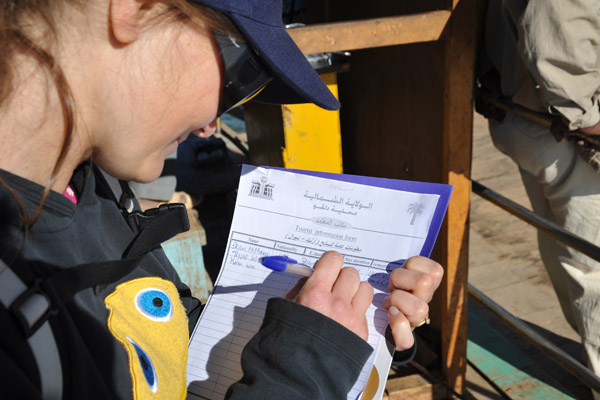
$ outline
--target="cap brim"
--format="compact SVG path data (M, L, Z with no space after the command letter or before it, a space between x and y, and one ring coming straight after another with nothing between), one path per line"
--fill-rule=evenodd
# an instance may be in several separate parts
M254 99L265 103L286 104L313 103L327 110L337 110L340 106L338 101L310 64L289 35L282 26L271 26L245 17L238 14L229 14L230 18L248 41L258 53L261 60L273 74L273 80Z

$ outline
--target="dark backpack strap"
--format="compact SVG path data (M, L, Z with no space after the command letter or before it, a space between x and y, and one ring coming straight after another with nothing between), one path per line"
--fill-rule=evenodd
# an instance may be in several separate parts
M27 341L33 354L39 372L41 387L41 394L43 399L57 400L62 398L63 388L63 378L61 361L54 335L46 318L33 333L27 336ZM28 288L16 274L0 259L0 301L6 309L13 310L13 304L25 294L30 292ZM22 302L19 308L22 313L21 319L34 323L36 319L50 311L50 304L46 296L35 293L31 293L27 296L27 300Z
M117 203L130 227L136 235L123 254L123 258L135 257L152 250L179 233L188 231L190 227L187 211L185 205L177 203L164 204L144 212L140 211L135 196L126 181L116 179L94 165L94 171L98 188L104 197L110 198Z
M135 212L127 214L127 221L132 229L137 235L127 248L123 256L126 257L134 257L155 248L165 241L182 232L188 231L190 227L187 211L184 204L176 203L163 204L156 208L149 209L144 212Z
M18 321L33 353L40 374L42 398L47 399L61 399L63 378L60 358L56 342L48 321L54 315L81 290L100 285L107 285L120 280L136 268L146 253L138 256L125 259L85 264L62 270L47 278L37 278L29 287L0 259L0 301Z
M63 306L72 299L75 294L84 289L92 287L114 283L133 271L144 257L145 253L139 256L124 259L84 264L62 270L45 279L37 278L32 285L21 293L10 303L8 308L20 323L24 333L27 338L31 337L51 316L56 315Z
M104 196L114 201L119 207L119 208L125 212L132 212L139 209L139 206L136 201L133 193L127 182L113 177L94 164L93 169L96 179L96 183L97 187Z

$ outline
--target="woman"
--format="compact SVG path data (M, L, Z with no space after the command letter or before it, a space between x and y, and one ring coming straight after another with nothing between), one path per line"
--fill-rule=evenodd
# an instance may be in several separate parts
M0 203L1 307L0 357L5 373L0 374L0 398L185 398L185 372L188 328L197 316L198 305L153 240L138 240L146 232L135 215L119 209L97 167L120 179L147 182L159 176L165 159L190 132L206 138L214 132L216 116L254 96L261 101L284 103L311 102L330 109L340 106L281 27L281 2L276 0L199 0L193 3L179 0L15 1L2 1L0 47L3 57L0 63ZM342 267L342 259L338 253L326 253L316 265L314 275L285 299L271 300L263 326L243 354L244 378L229 389L229 398L344 398L371 351L367 343L366 309L374 293L368 283L360 282L356 270ZM416 256L391 275L391 296L385 301L397 350L412 348L411 326L427 319L428 304L442 277L442 267L430 260ZM293 360L265 355L264 346L274 346L283 351L293 346ZM349 343L336 352L323 343ZM46 305L31 318L32 303ZM285 368L291 363L309 368Z

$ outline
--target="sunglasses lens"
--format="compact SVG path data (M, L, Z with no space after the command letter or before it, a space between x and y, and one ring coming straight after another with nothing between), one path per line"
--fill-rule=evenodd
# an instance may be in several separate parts
M238 43L234 38L217 35L217 42L220 48L224 67L224 79L218 113L220 115L248 101L259 93L268 83L272 78L271 76L262 65L251 48L242 43Z

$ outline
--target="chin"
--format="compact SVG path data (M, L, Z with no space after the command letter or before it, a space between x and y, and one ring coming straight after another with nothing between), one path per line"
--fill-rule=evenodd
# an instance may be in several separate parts
M144 168L139 168L133 175L130 180L140 183L149 183L158 179L161 175L162 171L164 167L164 159L158 165L154 165L150 167Z
M136 175L132 180L139 183L149 183L154 181L160 177L161 173L161 171L157 172L159 173L152 174Z

